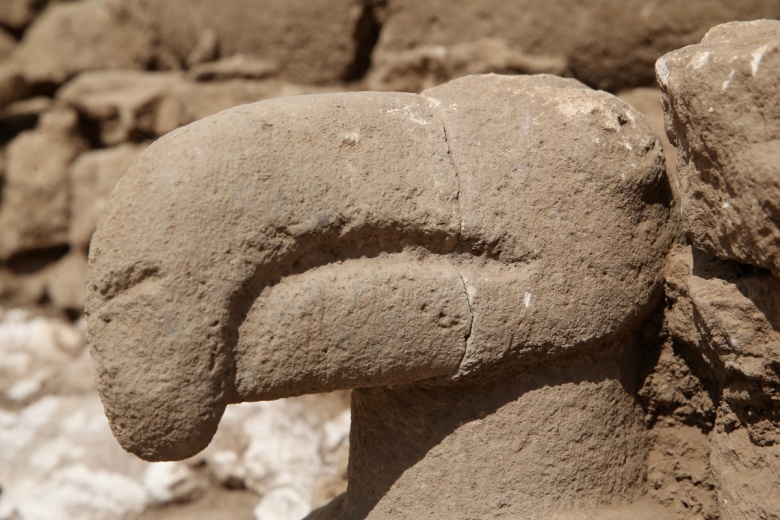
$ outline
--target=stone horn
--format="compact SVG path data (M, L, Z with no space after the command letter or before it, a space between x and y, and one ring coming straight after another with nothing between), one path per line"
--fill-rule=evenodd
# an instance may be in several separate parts
M645 317L659 293L660 269L670 242L663 157L658 139L639 114L613 96L587 88L576 81L548 76L468 76L419 94L367 92L317 95L271 100L233 108L170 133L147 148L117 185L91 242L87 296L88 340L96 367L99 390L114 433L124 448L149 461L191 457L210 443L226 404L349 388L398 385L419 381L493 380L522 373L534 364L623 336Z

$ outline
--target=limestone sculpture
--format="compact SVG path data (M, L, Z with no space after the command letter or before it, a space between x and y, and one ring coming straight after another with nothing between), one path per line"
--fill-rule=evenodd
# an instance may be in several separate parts
M207 446L227 404L354 387L348 492L311 518L530 517L531 513L577 511L634 500L643 490L645 446L641 411L633 397L635 330L658 300L663 262L670 245L667 191L661 143L640 114L615 97L554 76L469 76L415 95L373 92L301 96L235 107L168 134L144 151L115 189L91 244L87 303L88 335L105 409L117 439L128 450L147 460L183 459Z

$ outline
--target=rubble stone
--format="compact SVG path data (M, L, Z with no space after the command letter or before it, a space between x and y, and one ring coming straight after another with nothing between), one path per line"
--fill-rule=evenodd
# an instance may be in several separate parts
M217 0L198 0L185 3L150 0L133 0L125 4L132 18L138 20L148 33L154 35L165 46L180 64L189 58L192 63L193 51L203 44L204 39L215 38L220 57L228 57L234 54L245 54L272 61L277 65L281 79L299 83L333 83L344 79L354 59L357 43L353 37L363 8L361 0L329 0L314 2L303 0L274 0L259 2L255 0L234 0L228 3Z
M315 87L298 86L273 79L260 80L233 79L213 83L189 80L180 73L173 72L151 73L136 71L101 71L82 74L58 91L58 97L98 124L102 143L111 146L125 142L151 140L179 127L233 106L268 98L298 95L322 90Z
M508 2L501 0L491 0L474 3L468 0L387 0L384 24L372 60L382 68L398 68L409 59L409 50L438 46L444 54L454 45L489 38L502 40L518 54L563 64L567 73L594 87L613 90L651 84L653 77L653 64L661 54L697 42L711 26L737 19L780 18L780 6L775 0L753 0L742 2L731 2L727 0L709 0L697 2L649 2L638 0L617 2L613 0L550 2L543 0L527 0ZM419 71L411 67L406 74L413 78ZM499 72L499 70L483 70L480 72ZM430 73L423 68L423 77Z
M0 226L4 231L0 239L0 257L5 258L17 253L67 244L69 219L69 185L68 166L87 145L75 130L77 116L75 111L65 109L48 112L41 120L38 128L21 134L10 143L7 149L6 177L0 205Z
M80 72L99 69L144 69L151 62L154 49L151 37L140 29L117 18L105 2L81 0L51 5L30 27L18 49L15 58L27 82L60 85Z
M763 20L752 22L734 22L711 29L700 43L668 54L659 60L656 67L662 90L669 138L679 148L678 171L683 225L695 246L723 259L730 259L771 270L776 277L780 275L780 103L773 102L780 97L780 20Z

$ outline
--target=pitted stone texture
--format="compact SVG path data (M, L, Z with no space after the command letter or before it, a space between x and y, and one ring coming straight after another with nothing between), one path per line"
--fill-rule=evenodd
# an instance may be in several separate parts
M449 262L422 262L409 255L395 255L392 259L351 260L310 270L303 274L291 276L264 291L254 303L240 331L235 356L240 368L236 376L236 390L243 400L255 400L369 385L378 380L391 380L395 383L411 382L457 371L466 348L465 341L472 324L469 305L462 280L456 268ZM372 358L382 351L382 362L376 363Z
M722 397L739 417L742 427L746 428L755 444L762 446L780 443L780 430L776 421L780 414L780 376L776 368L780 362L780 281L765 272L752 273L736 264L713 259L702 253L692 255L688 249L674 252L670 259L667 280L667 294L672 304L667 316L669 330L678 341L696 348L708 364L722 390Z
M711 460L718 488L721 518L725 520L776 518L780 507L780 498L777 493L780 488L780 445L758 447L750 438L748 430L738 427L734 429L735 417L725 406L719 413L718 422L712 436L712 446Z
M174 60L184 64L209 39L216 40L213 44L223 57L239 53L256 56L277 63L280 77L288 80L306 83L323 83L340 81L348 74L357 51L354 36L362 10L362 2L358 0L331 0L312 2L305 0L233 0L227 3L219 0L197 0L186 2L160 2L156 0L132 0L123 4L130 16L160 41L161 51L169 53Z
M641 409L622 383L632 379L631 363L612 350L604 353L583 357L573 363L482 386L465 384L433 387L372 388L353 391L351 444L348 491L341 512L325 518L357 519L414 518L622 518L604 514L605 507L638 498L645 478L646 435L641 420Z
M679 194L677 174L677 151L671 143L665 133L661 91L657 88L642 87L618 92L616 95L645 116L646 120L661 139L666 160L666 170L674 204L679 204Z
M711 466L716 483L721 513L724 519L771 518L778 509L777 492L778 482L777 478L780 406L780 378L777 371L780 355L780 281L764 271L752 270L744 265L715 259L704 253L682 250L671 254L667 276L667 295L671 305L666 317L669 330L675 340L694 349L695 355L701 357L717 392L721 397L714 431L711 435Z
M664 53L698 41L710 27L727 21L780 17L780 4L775 0L751 0L736 2L725 0L707 0L695 2L628 0L563 1L523 0L508 2L504 0L485 0L478 2L467 0L387 0L385 21L373 57L376 85L386 78L390 89L399 73L387 74L393 70L406 70L407 76L425 78L439 71L447 72L459 45L487 38L504 41L511 55L522 59L492 62L496 68L479 72L526 72L540 70L527 67L534 62L562 63L568 73L592 86L611 90L649 84L653 81L653 62ZM414 49L438 49L426 59L406 65ZM492 57L483 62L490 67ZM453 79L445 76L439 80Z
M780 21L763 20L754 22L735 22L713 28L699 44L670 53L659 60L656 67L664 98L667 133L679 149L678 164L683 224L695 246L721 258L735 260L771 270L775 276L780 276L780 107L780 95Z
M497 379L526 370L530 363L624 336L644 317L656 299L661 264L670 243L661 143L636 111L609 95L592 91L576 81L550 77L474 76L418 94L366 93L302 96L237 107L168 134L144 152L118 184L92 242L88 288L89 339L107 412L121 444L145 458L181 458L198 451L209 441L226 403L348 387L394 385L432 377Z
M121 20L107 3L88 0L64 2L50 7L31 25L17 51L15 58L21 69L23 77L30 83L60 84L81 72L99 69L145 69L152 59L154 48L151 37L133 25Z
M542 75L518 79L506 76L466 77L422 93L443 119L452 158L459 180L459 207L462 215L460 241L498 260L501 265L463 266L464 280L469 291L474 320L465 357L461 364L461 375L498 363L511 365L513 359L546 355L581 344L623 335L642 319L658 288L660 268L669 245L667 193L663 170L663 156L659 140L640 114L610 94L590 90L577 81Z
M99 372L99 386L122 444L148 458L181 457L196 453L208 443L226 403L243 397L232 393L233 351L239 326L263 286L272 284L283 274L333 262L345 255L356 256L394 248L421 235L434 243L454 239L457 228L455 177L451 174L442 127L418 96L363 93L291 98L238 107L166 135L142 154L118 185L92 243L89 291L91 317L89 339ZM137 336L135 324L146 322L145 340ZM150 391L138 395L133 389L141 379ZM365 361L381 365L381 348ZM143 427L149 410L157 409L150 424ZM355 373L368 372L370 367L354 366ZM128 255L128 244L137 252Z

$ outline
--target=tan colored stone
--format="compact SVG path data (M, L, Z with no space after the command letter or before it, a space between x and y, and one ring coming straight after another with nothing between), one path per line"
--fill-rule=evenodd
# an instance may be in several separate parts
M69 189L68 166L85 147L85 143L73 132L78 118L73 110L59 109L45 114L35 130L22 133L10 143L7 149L6 177L0 205L0 229L4 230L0 238L0 257L6 258L10 255L28 250L45 248L67 244L69 211Z
M84 284L86 277L87 264L84 252L76 250L71 252L46 270L47 288L47 293L52 305L56 308L79 314L83 311L85 299L85 289Z
M57 95L58 99L70 105L90 119L99 123L100 135L103 144L111 146L128 141L135 141L154 137L155 109L161 98L172 91L180 79L178 73L149 73L138 71L97 71L81 74L58 91Z
M664 53L698 41L708 29L717 24L739 19L775 18L780 16L780 5L774 0L751 0L736 2L725 0L707 0L692 2L629 0L562 1L524 0L509 2L502 0L485 0L478 2L467 0L387 0L386 17L373 57L374 63L383 64L406 60L407 52L420 47L441 46L446 49L454 44L474 42L484 38L492 38L506 41L508 46L525 55L562 61L568 72L591 86L612 90L650 84L653 80L653 63ZM413 77L418 70L410 68L407 73Z
M780 378L777 371L780 348L780 281L764 272L751 272L738 264L717 260L705 254L681 250L671 256L667 279L667 294L671 305L667 315L668 330L676 340L692 348L696 356L702 358L721 400L712 440L711 466L716 483L721 513L725 519L754 518L771 518L771 512L777 510L776 491L778 487L777 479L772 478L777 458L777 444L780 440L778 421L780 414Z
M17 43L15 39L7 32L0 28L0 64L12 55Z
M48 8L27 31L16 53L16 60L21 68L23 77L30 83L61 84L81 72L99 69L143 69L151 62L154 49L151 37L136 26L123 22L106 3L87 0L59 3Z
M543 73L562 74L567 70L567 62L556 57L538 56L522 52L503 39L489 38L481 38L475 41L458 42L450 45L425 45L404 51L386 54L379 53L373 63L367 78L367 84L370 89L418 92L462 76L484 73L527 74Z
M226 403L343 387L399 384L430 377L499 380L564 351L573 355L630 333L656 300L661 265L670 241L665 225L668 213L660 143L638 113L608 94L591 91L576 81L550 77L474 76L417 95L382 93L337 94L289 98L238 107L166 135L140 156L117 187L92 242L88 291L89 336L106 410L122 445L146 458L181 458L200 450L210 440Z
M683 225L695 246L721 258L735 260L771 270L775 276L780 276L780 129L780 104L775 102L780 96L780 21L764 20L753 22L735 22L713 28L699 44L670 53L659 60L656 67L663 93L669 139L679 148L678 169Z
M711 459L717 481L721 518L725 520L735 520L759 518L775 518L780 510L780 499L777 494L780 487L780 445L756 446L752 440L747 429L736 426L738 422L733 414L721 409L718 426L712 436L712 452Z
M668 202L660 142L640 114L608 93L592 91L577 81L542 75L524 77L472 76L423 92L426 102L436 107L444 122L450 154L459 179L460 242L487 257L482 265L461 267L474 316L473 328L459 375L511 366L514 360L530 359L624 334L636 326L657 293L658 273L671 240L666 225ZM644 193L641 203L635 193Z
M99 217L116 183L125 173L139 153L147 146L125 143L114 148L90 151L80 155L71 166L70 173L71 196L70 201L69 244L86 254L92 234L95 229Z
M101 131L101 139L105 145L114 145L129 141L150 140L191 122L239 104L275 97L303 94L318 90L313 87L298 86L275 80L256 81L237 79L214 83L204 83L188 80L177 72L151 73L136 71L98 71L81 74L58 91L58 98L74 107L89 119L97 122Z
M490 518L610 518L604 509L639 497L645 475L646 440L639 407L619 381L632 378L630 363L620 363L620 356L611 350L608 354L581 357L574 365L559 364L486 386L466 385L361 389L353 391L353 415L349 469L349 486L341 511L330 518Z
M47 2L47 0L4 0L0 6L0 24L17 30L26 27L36 16Z
M281 78L294 82L311 83L339 82L348 73L356 52L356 43L353 37L362 9L360 0L331 0L312 2L305 0L234 0L227 2L216 0L195 0L187 2L160 2L156 0L132 0L124 5L133 17L161 42L180 63L184 63L211 33L215 36L220 55L225 57L240 53L277 62Z
M222 60L194 65L188 72L188 76L198 81L209 81L214 80L221 81L240 78L247 79L264 79L272 76L277 73L279 66L275 62L265 59L252 57L241 54L235 54Z
M675 203L680 199L677 174L677 150L671 143L665 133L664 116L661 91L657 88L642 87L623 91L615 94L642 114L661 140L666 160L666 168L670 189Z
M691 254L690 250L683 249L674 253L670 258L667 277L667 294L672 304L666 318L670 332L679 341L695 348L708 364L723 393L723 399L737 412L755 444L764 445L780 442L780 430L774 419L780 406L776 391L780 384L780 377L776 368L780 360L780 281L764 272L745 273L734 264L714 259L703 253Z
M0 110L9 104L22 98L29 92L29 86L25 81L18 66L14 63L8 61L0 65Z

